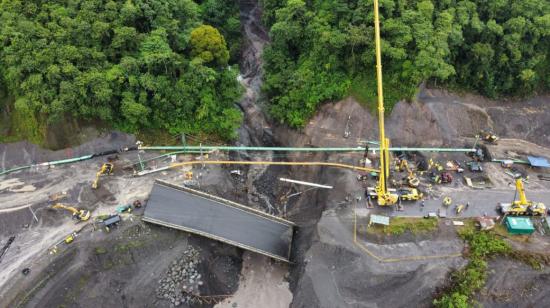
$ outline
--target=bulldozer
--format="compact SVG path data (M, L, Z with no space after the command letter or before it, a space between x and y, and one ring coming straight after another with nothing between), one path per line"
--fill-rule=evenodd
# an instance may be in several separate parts
M507 215L522 216L545 216L547 212L546 207L543 203L527 200L524 189L523 180L521 177L516 177L515 184L516 182L516 190L515 195L519 195L519 200L515 200L510 203L499 203L497 206L497 210L503 214Z
M96 177L93 183L92 182L92 187L93 189L97 189L99 184L99 180L101 176L106 175L110 175L113 173L114 165L110 163L104 163L101 167L99 171L96 173Z
M489 131L480 131L478 135L480 139L487 143L495 144L498 142L499 138L498 136L493 133Z
M56 204L52 206L52 208L57 209L64 209L71 212L74 220L75 219L76 219L80 221L86 221L90 218L91 214L88 210L79 209L69 206L64 205L59 203Z

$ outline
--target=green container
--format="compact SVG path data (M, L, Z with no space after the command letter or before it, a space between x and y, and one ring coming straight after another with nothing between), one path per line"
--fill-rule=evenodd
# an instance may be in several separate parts
M506 225L507 229L510 234L532 234L535 230L534 226L530 218L524 217L512 217L508 216L510 217L506 217Z

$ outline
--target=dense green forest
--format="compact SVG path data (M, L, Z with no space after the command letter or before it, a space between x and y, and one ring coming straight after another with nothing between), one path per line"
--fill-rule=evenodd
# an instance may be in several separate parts
M236 78L238 71L237 62L240 50L240 27L238 2L229 0L166 0L8 0L0 2L0 82L3 92L7 92L12 99L0 104L0 109L10 110L13 125L23 139L40 140L41 131L46 125L71 118L100 121L117 128L132 132L143 130L163 130L174 134L182 132L192 133L201 132L231 139L241 120L241 115L234 105L243 92Z
M388 106L403 98L412 98L422 82L477 92L489 97L510 96L522 96L550 89L550 6L548 0L438 0L380 0L385 95ZM373 27L373 0L287 0L264 0L264 21L269 28L272 43L264 53L266 74L264 88L270 100L271 114L282 122L298 127L303 125L321 102L338 99L351 93L361 101L372 102L375 96L375 81Z
M39 140L48 124L71 119L100 121L116 128L131 132L158 130L173 133L205 133L231 139L241 120L240 112L233 106L243 92L236 79L242 38L240 28L238 1L224 0L53 0L3 0L0 5L0 110L9 111L12 129L22 138ZM380 0L386 101L389 107L399 99L412 98L422 82L479 93L489 97L523 96L550 89L550 6L547 0L438 0ZM265 82L263 88L269 100L270 111L275 119L295 127L301 127L322 102L353 95L362 102L371 103L375 97L375 84L372 0L261 0L264 7L263 17L273 42L264 51ZM10 99L1 98L6 92Z

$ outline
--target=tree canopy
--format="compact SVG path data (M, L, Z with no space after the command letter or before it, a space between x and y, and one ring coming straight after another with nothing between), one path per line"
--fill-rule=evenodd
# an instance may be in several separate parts
M185 132L190 133L203 132L231 139L242 117L233 104L240 98L241 88L237 81L238 68L229 66L230 52L223 34L229 35L231 43L239 46L239 40L235 39L235 28L238 29L238 5L228 0L211 0L203 1L181 0L162 1L158 0L12 0L0 2L0 82L15 99L14 110L36 119L53 122L70 117L105 121L116 127L132 132L144 129L160 129L175 133ZM225 7L222 12L213 12L214 7ZM224 18L232 22L225 24L219 22Z
M549 58L550 44L550 7L546 0L496 0L492 1L470 0L444 0L440 1L420 0L381 0L380 5L384 79L384 88L389 105L400 99L413 97L420 83L427 81L474 91L493 98L505 95L528 95L540 90L550 90ZM269 27L272 43L265 52L265 90L270 100L272 114L282 122L295 126L302 126L321 102L338 99L350 93L365 92L367 98L375 96L375 70L373 16L373 0L339 0L317 1L291 0L286 1L264 0L264 20Z

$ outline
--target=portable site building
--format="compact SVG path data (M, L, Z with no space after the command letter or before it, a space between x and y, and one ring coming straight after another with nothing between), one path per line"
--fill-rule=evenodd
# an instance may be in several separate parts
M509 216L507 217L506 218L506 225L507 229L510 234L532 234L535 230L534 226L530 218L526 217L513 217Z

